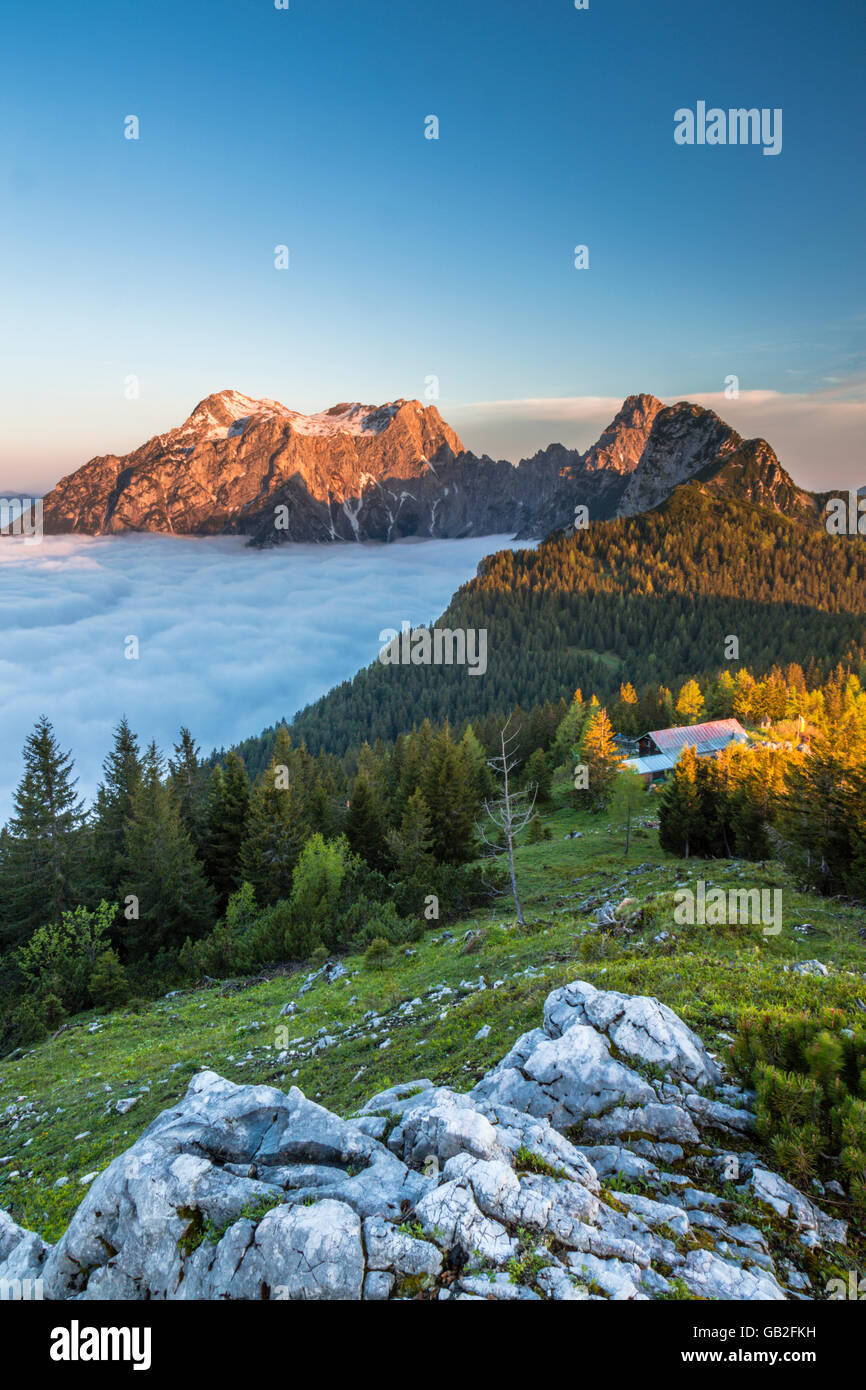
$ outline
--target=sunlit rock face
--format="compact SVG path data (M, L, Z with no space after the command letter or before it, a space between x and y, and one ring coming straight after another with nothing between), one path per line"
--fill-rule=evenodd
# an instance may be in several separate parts
M390 541L408 537L457 538L508 533L532 540L586 521L634 515L660 505L678 485L691 480L788 512L815 512L813 496L795 487L764 440L745 441L713 412L684 401L668 408L652 395L630 395L599 439L585 454L554 443L517 465L468 452L435 407L400 399L378 407L346 402L314 415L304 415L272 400L256 400L229 389L205 398L181 426L155 437L127 456L98 456L64 479L44 498L44 526L47 533L115 534L139 530L191 535L244 534L261 547L285 542Z

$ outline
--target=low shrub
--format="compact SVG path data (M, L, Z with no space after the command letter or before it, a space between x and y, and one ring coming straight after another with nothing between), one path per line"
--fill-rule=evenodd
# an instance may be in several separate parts
M842 1177L848 1183L852 1204L860 1214L866 1213L866 1032L846 1028L844 1015L835 1010L823 1010L815 1017L778 1008L744 1015L731 1053L735 1065L756 1089L757 1132L779 1167L800 1187L815 1178Z
M375 971L386 969L390 963L392 954L390 943L382 937L378 937L370 942L363 956L363 966L365 970Z

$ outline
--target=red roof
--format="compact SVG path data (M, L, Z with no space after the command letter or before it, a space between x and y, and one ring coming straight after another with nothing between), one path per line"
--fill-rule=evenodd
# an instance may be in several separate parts
M718 749L735 738L747 739L747 734L738 720L732 718L694 725L677 727L653 731L644 736L653 740L660 752L669 753L687 746L700 746L713 743Z

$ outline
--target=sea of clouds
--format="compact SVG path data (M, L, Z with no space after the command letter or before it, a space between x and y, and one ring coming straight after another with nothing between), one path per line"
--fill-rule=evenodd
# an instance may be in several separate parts
M181 725L187 725L204 751L235 742L297 711L377 657L381 630L430 621L442 612L456 588L473 576L482 556L512 544L507 537L405 542L388 545L286 545L266 552L248 549L241 538L191 539L138 534L122 538L45 537L36 545L19 538L0 538L0 692L0 825L7 819L22 769L20 748L38 716L48 715L63 748L73 753L81 792L91 800L117 719L125 714L144 745L153 738L169 752ZM127 660L124 653L130 636L138 638L139 660Z

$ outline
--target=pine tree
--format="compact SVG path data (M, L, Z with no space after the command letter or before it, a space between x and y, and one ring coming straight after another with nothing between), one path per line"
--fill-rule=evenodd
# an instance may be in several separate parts
M661 848L679 856L689 857L696 845L703 844L706 838L706 828L702 803L698 782L698 759L692 747L687 745L679 755L672 774L659 799L659 841Z
M142 779L142 760L137 739L124 716L115 730L113 746L103 764L103 780L98 786L93 816L94 824L94 858L97 883L94 897L114 901L119 899L121 882L124 872L125 834L131 815L133 797Z
M230 750L221 769L218 763L211 776L206 807L203 858L208 878L215 891L219 910L223 910L230 895L241 886L241 850L246 834L250 800L250 788L244 764L236 752Z
M527 788L536 787L536 802L541 805L550 802L551 792L552 775L547 756L540 747L531 756L526 764L522 781Z
M291 896L293 870L310 831L305 806L305 796L297 769L297 760L287 730L282 727L277 734L269 767L256 783L250 798L245 837L241 849L241 876L255 887L257 902L266 905Z
M623 682L620 686L619 696L613 707L612 716L612 722L617 731L628 736L632 736L640 732L638 728L638 698L633 685L629 682Z
M389 849L395 864L398 877L404 880L422 879L434 866L434 858L431 851L433 842L429 812L420 787L410 797L398 831L390 831L387 837Z
M554 744L555 767L565 766L570 770L581 741L587 718L587 708L583 701L581 692L578 688L575 692L572 702L557 729Z
M169 759L170 782L183 821L197 854L201 857L204 843L206 801L208 781L205 767L200 758L200 751L188 728L181 727L179 740L174 746L174 758Z
M131 958L151 957L161 951L179 948L187 937L196 938L214 923L214 897L195 853L171 788L163 783L163 761L154 743L146 752L141 781L132 796L131 816L126 829L123 881L120 892L127 904L122 925L122 941Z
M372 868L383 870L388 866L389 858L385 835L384 821L381 805L365 776L359 775L352 784L348 810L344 825L344 832L352 850L363 857Z
M475 826L477 811L472 774L460 749L454 742L447 726L434 738L421 782L421 788L429 811L434 855L437 862L458 864L470 861L476 854Z
M699 721L704 709L704 700L699 686L696 680L690 679L682 685L676 704L675 711L679 724L691 724Z
M606 709L600 707L590 718L581 743L580 756L582 764L586 766L588 785L585 789L578 788L576 794L579 804L584 804L596 811L604 810L609 800L618 771L623 761L614 741L611 725Z
M25 940L34 928L48 922L59 922L63 912L73 909L79 902L84 871L85 821L83 801L76 795L71 756L60 749L50 722L42 716L26 740L23 752L25 770L14 796L14 811L3 838L0 868L2 875L3 944L12 946Z

